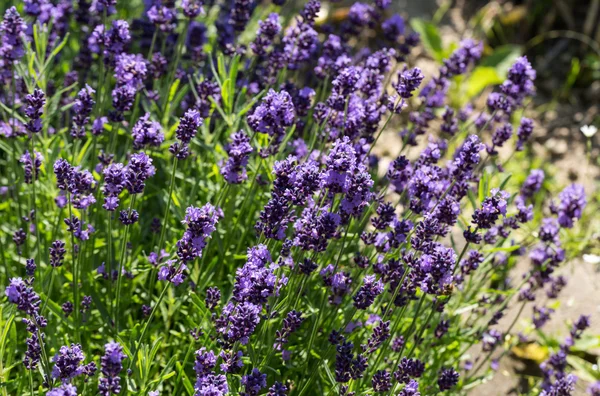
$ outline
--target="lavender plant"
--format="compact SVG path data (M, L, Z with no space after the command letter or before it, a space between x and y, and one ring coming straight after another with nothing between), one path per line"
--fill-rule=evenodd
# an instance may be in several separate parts
M535 305L533 323L540 330L553 311L545 301L559 298L567 280L555 271L582 250L568 248L586 225L586 193L579 183L560 188L545 181L546 172L534 168L529 142L536 123L524 116L535 92L536 74L525 55L515 60L501 85L484 90L485 109L468 102L458 109L450 95L481 62L483 43L466 38L440 63L437 73L427 76L414 62L412 51L419 43L419 34L410 31L403 17L388 9L392 1L354 2L342 22L325 22L321 1L308 0L297 14L289 16L286 1L120 1L22 0L7 9L0 26L0 138L1 281L5 288L0 321L0 393L39 395L307 395L408 395L465 394L491 376L497 363L518 341L515 324L500 326L503 315L514 306L520 316L527 304ZM589 316L574 319L571 335L540 365L543 375L532 389L543 395L571 395L575 382L566 357L590 324ZM385 166L378 141L396 129L399 154Z

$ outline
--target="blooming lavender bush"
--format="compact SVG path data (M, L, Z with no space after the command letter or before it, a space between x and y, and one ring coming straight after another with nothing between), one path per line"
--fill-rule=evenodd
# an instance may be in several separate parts
M530 140L535 123L523 116L535 93L535 72L525 55L514 60L502 83L483 92L486 107L458 106L451 96L480 63L484 44L471 38L461 41L430 76L414 65L411 53L421 39L390 6L391 1L354 2L341 22L325 23L321 1L308 0L294 16L285 1L118 1L22 0L6 10L0 28L0 184L2 282L7 296L1 300L0 389L3 394L74 395L307 395L408 395L465 394L490 377L499 360L525 336L501 319L513 306L520 316L527 304L535 305L532 323L541 330L554 311L545 301L559 298L567 280L555 271L579 252L568 248L585 221L586 193L580 184L559 187L545 182L546 172L531 166ZM532 389L542 395L570 395L576 381L567 361L571 349L590 325L590 317L573 318L571 333L540 366L543 374ZM392 129L398 130L399 155L384 165L377 142Z

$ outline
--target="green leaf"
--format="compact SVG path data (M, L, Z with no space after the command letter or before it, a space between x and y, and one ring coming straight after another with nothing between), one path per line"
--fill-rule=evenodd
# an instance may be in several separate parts
M232 84L232 80L228 78L224 81L221 91L222 96L225 109L226 113L229 114L231 113L233 98L233 97L230 93L230 87Z
M424 20L417 18L413 18L410 23L412 28L419 34L424 47L431 56L440 62L443 60L444 54L441 37L437 28L433 23L424 21Z
M600 336L596 335L588 335L584 334L580 340L579 338L571 348L572 351L590 351L600 347Z
M504 247L497 247L490 249L486 249L485 252L487 253L506 252L508 253L511 252L518 250L520 247L520 245L510 245L512 246Z
M44 293L40 293L41 300L46 301L47 299L47 307L59 320L65 324L68 328L73 329L75 328L73 322L71 318L66 318L63 312L61 307L56 303L47 297Z
M470 77L466 83L467 84L466 95L466 99L469 100L473 98L486 88L490 86L496 85L502 83L503 79L499 75L497 71L494 67L488 66L479 66L474 69Z
M195 393L193 384L192 384L190 380L185 373L184 371L183 374L182 378L183 384L186 389L186 390L189 395L193 395ZM176 364L179 366L179 363Z
M499 77L503 80L505 79L509 69L517 58L521 55L521 47L516 45L505 45L496 48L492 54L486 57L479 63L480 67L491 67L495 69Z
M581 358L577 356L571 355L567 355L567 362L575 368L574 374L579 378L585 381L590 382L594 382L600 379L600 372L594 369L594 365Z

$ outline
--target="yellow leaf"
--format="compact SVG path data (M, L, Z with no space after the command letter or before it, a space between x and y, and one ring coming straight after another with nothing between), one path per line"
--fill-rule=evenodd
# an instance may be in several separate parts
M518 357L522 359L526 359L536 361L534 362L540 363L547 359L548 355L548 350L547 348L535 343L529 343L527 344L521 344L513 347L511 351Z

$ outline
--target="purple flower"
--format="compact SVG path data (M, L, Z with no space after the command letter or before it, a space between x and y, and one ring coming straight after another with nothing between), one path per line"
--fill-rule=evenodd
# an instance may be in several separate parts
M353 363L354 358L353 349L354 345L350 342L345 341L345 339L343 339L336 347L335 374L336 382L340 383L344 383L348 382L351 378L351 372L353 367Z
M14 232L14 233L12 238L19 251L19 255L21 253L20 246L22 246L26 241L27 236L23 229L19 229Z
M34 260L32 259L27 259L25 268L27 276L32 277L35 275L35 271L37 267Z
M104 182L103 192L105 196L105 201L103 208L109 211L114 211L118 206L119 201L118 196L123 190L125 187L125 167L119 163L112 163L103 170Z
M105 345L105 353L101 360L101 370L102 376L99 380L98 389L101 396L110 396L110 394L119 394L121 390L120 380L120 373L123 368L122 361L128 356L123 351L122 346L115 342L111 342Z
M92 34L93 42L104 45L104 60L106 64L114 65L116 57L124 51L126 46L131 40L131 36L129 30L129 26L127 22L123 20L114 20L111 27L105 35L104 32L104 26L98 26Z
M404 35L405 29L405 23L404 19L398 14L393 14L392 16L382 23L382 29L385 36L389 41L395 42L400 36Z
M26 130L24 125L18 120L11 118L7 121L9 122L0 121L0 136L3 136L7 138L14 138L26 135Z
M280 33L282 28L279 19L279 14L271 12L265 20L258 22L259 26L255 39L250 45L250 47L255 54L259 56L265 56L275 37Z
M373 332L369 338L367 344L362 346L363 350L368 354L372 353L385 341L390 337L390 321L384 322L380 320L378 326L373 329Z
M502 92L513 101L515 105L520 105L525 97L533 95L535 90L533 82L536 77L536 73L529 62L526 56L518 58L508 71L507 79L500 87Z
M62 266L66 252L65 243L59 240L57 240L52 243L52 245L49 249L50 263L51 266L56 268Z
M311 23L303 22L290 26L287 30L282 40L283 44L283 50L284 58L287 62L287 66L289 70L297 70L301 64L309 60L314 54L316 52L319 41L318 34L311 25Z
M138 150L143 148L146 146L155 147L159 147L164 140L164 135L160 123L150 120L150 113L147 113L139 119L133 127L131 131L133 139L133 147Z
M440 389L442 391L448 390L454 387L458 382L459 378L459 374L452 368L444 368L440 371L437 382Z
M487 229L491 228L501 215L506 215L507 202L506 201L509 197L509 193L494 188L491 192L491 196L485 198L480 208L476 209L472 217L472 223L477 225L481 229Z
M345 97L346 97L351 93L359 89L360 89L359 81L361 77L360 69L354 66L350 66L341 70L333 81L332 84L334 92Z
M131 54L123 53L116 57L115 77L119 86L130 86L137 90L138 90L142 87L148 71L147 62L141 54Z
M488 152L491 154L497 154L496 147L502 147L511 137L513 133L513 129L511 123L506 123L496 128L493 134L492 139L493 146L488 148Z
M86 84L85 88L81 89L79 92L73 108L75 114L73 118L73 124L70 135L76 138L81 138L85 136L85 127L89 122L91 113L95 102L91 96L96 92L90 86Z
M211 351L207 351L206 348L201 348L195 352L195 362L194 369L198 377L203 377L211 373L211 371L215 368L217 359L216 355Z
M35 292L32 287L27 284L22 278L11 278L8 286L6 287L5 292L9 302L15 304L19 310L31 316L37 316L41 299Z
M267 394L267 396L287 396L288 394L288 390L287 386L284 385L279 382L276 381L273 386L269 388L269 390ZM592 395L595 396L597 395Z
M142 152L131 155L128 165L124 168L124 183L125 187L131 195L142 193L144 189L146 179L154 175L155 171L155 168L152 164L152 159Z
M182 0L181 7L183 11L184 16L190 19L194 19L200 15L204 13L203 4L202 0Z
M392 384L391 383L391 374L384 370L378 370L373 376L371 381L372 385L373 391L380 393L388 392L391 388Z
M554 310L550 308L541 307L533 306L533 316L532 320L536 329L540 329L549 321Z
M521 120L519 127L517 131L517 135L518 139L516 147L516 151L522 151L526 142L528 141L531 136L533 132L534 125L532 120L528 118L524 117Z
M176 26L176 14L174 10L163 5L154 5L148 10L147 15L149 20L158 28L163 32L168 33L172 32Z
M422 396L419 392L419 385L417 381L415 380L410 380L398 395L399 396Z
M521 187L520 191L522 198L529 199L533 197L535 193L541 189L545 176L544 171L539 169L533 169L528 176Z
M177 243L178 248L177 253L180 260L184 263L191 261L202 256L202 249L206 246L207 240L216 229L216 225L219 219L224 216L221 208L216 208L209 203L200 208L191 206L186 209L186 215L182 223L187 226L183 236Z
M28 330L32 335L26 339L26 349L25 356L23 360L24 365L27 370L32 370L36 369L39 362L41 358L42 348L40 342L40 338L38 335L38 326L30 321L26 319L23 321L27 324ZM45 321L44 317L38 317L35 321ZM42 343L45 337L43 333L41 333Z
M249 20L255 3L251 0L234 0L230 12L229 22L233 27L235 31L240 32L244 31L245 27Z
M155 52L152 56L151 62L148 66L152 76L156 79L158 79L167 73L168 69L168 62L166 58L159 52Z
M266 374L262 374L258 369L254 368L250 375L243 375L241 382L243 386L244 384L245 392L240 393L243 396L256 396L260 394L261 389L266 388L267 384L266 379Z
M221 173L229 184L239 184L247 179L246 169L249 155L253 150L252 146L250 144L250 138L241 129L239 132L232 134L231 138L232 142L226 149L229 157L225 164L221 169Z
M126 210L122 210L119 214L119 220L122 224L127 225L131 225L137 222L139 218L139 213L134 209L133 208L130 212Z
M394 373L394 377L398 382L407 384L411 382L411 379L417 378L421 377L424 372L425 368L424 363L417 359L411 359L403 357L398 365L397 369Z
M254 331L260 320L261 306L248 302L244 302L236 305L230 303L223 308L222 319L217 321L217 331L226 338L229 343L234 343L238 341L244 345L248 342L249 337Z
M363 284L356 294L353 298L354 302L354 306L359 309L366 309L373 304L376 297L383 292L384 288L384 283L380 280L376 280L376 277L373 275L368 275L364 277Z
M3 20L0 24L0 76L7 80L12 77L12 65L22 58L24 54L23 43L23 36L27 26L19 14L14 6L6 10Z
M440 72L443 77L449 78L453 76L464 74L472 63L473 64L480 59L483 51L483 42L476 42L471 39L466 39L460 42L460 47L452 53L450 57L444 61L444 65Z
M42 123L41 118L46 101L45 95L43 91L36 88L32 94L28 94L25 98L27 105L25 109L25 115L29 120L26 125L28 131L33 134L39 133L42 129Z
M114 108L114 111L111 111L110 116L111 121L118 122L123 120L123 113L132 109L137 92L135 88L129 85L123 85L115 88L112 92L112 104Z
M460 267L462 272L466 275L470 274L470 273L478 268L480 264L484 261L484 257L479 251L475 250L470 250L467 255L467 257L460 262Z
M55 364L52 371L52 377L56 379L60 379L63 383L67 383L77 376L88 373L91 368L95 372L95 364L91 363L93 367L81 365L85 357L81 348L81 345L72 343L70 347L62 346L52 360Z
M495 347L501 343L502 339L502 335L499 331L494 329L490 329L490 330L484 333L482 337L482 349L487 352L492 351Z
M195 396L201 396L205 395L216 396L223 396L228 394L229 390L226 377L221 374L217 374L211 373L206 375L198 377L194 388L195 390Z
M315 69L315 73L321 77L328 75L332 75L342 68L350 64L350 60L347 56L343 56L346 50L340 37L332 34L330 34L323 44L322 53L317 62L319 64Z
M173 144L169 147L169 151L179 159L186 159L189 155L189 143L197 133L197 129L202 125L202 119L199 112L194 109L188 109L181 119L175 134L180 141Z
M206 290L206 294L205 303L206 308L212 311L220 304L221 298L221 294L220 290L216 287L211 287Z
M35 180L39 178L40 169L43 159L43 157L40 152L34 151L34 159L28 150L26 150L19 160L24 166L24 178L25 183L30 184Z
M64 302L61 307L65 317L69 317L72 313L74 308L72 303L69 301Z
M50 390L46 393L46 396L78 396L77 389L74 385L68 384L62 384L60 386Z
M350 8L348 12L348 18L351 23L360 27L368 26L371 22L373 17L374 11L373 6L359 2L355 2Z
M564 376L559 378L552 384L546 389L542 390L539 396L570 396L575 389L575 384L577 380L577 377L571 374Z
M198 111L194 109L188 109L180 121L175 133L177 138L184 143L188 143L194 138L196 134L198 129L203 123L202 117Z
M424 78L424 75L418 67L411 69L406 69L398 73L398 80L396 84L393 84L393 86L396 91L401 98L409 98L413 96L413 92L419 87Z
M235 283L233 290L233 299L237 302L248 301L257 304L265 304L270 296L277 293L282 284L286 283L288 279L283 277L278 280L273 271L271 256L265 245L258 245L255 247L248 249L248 261L244 266L236 271Z
M340 204L340 212L345 216L360 217L365 209L372 200L374 195L371 191L374 184L370 174L363 164L357 166L352 176L349 187Z
M304 6L304 7L300 13L304 21L310 24L314 24L315 20L319 13L321 8L321 4L319 0L308 0Z
M561 226L567 228L572 228L574 224L574 221L581 218L583 210L587 203L584 187L578 184L572 184L565 188L559 195L560 203L556 209L556 212L558 216L558 221Z
M293 310L288 313L286 317L283 321L281 329L276 331L276 341L273 346L277 351L281 351L283 349L283 345L287 343L289 336L297 330L301 325L304 319L302 317L300 312Z
M71 166L66 160L59 158L55 163L53 169L57 179L57 187L63 191L67 191L70 195L71 201L76 208L81 209L85 209L96 202L93 192L95 186L95 182L91 173L86 170L81 170L77 167Z
M337 139L333 146L326 159L326 168L322 175L321 187L328 189L333 193L343 193L347 192L351 185L352 181L351 177L356 167L356 153L347 136L342 139Z
M172 283L176 286L178 286L183 283L186 277L183 271L187 270L187 266L182 263L176 267L176 260L169 260L159 269L158 274L158 281L168 281Z
M596 381L596 382L592 384L588 387L587 392L590 396L600 396L600 381Z
M453 278L452 274L456 263L456 255L453 249L445 247L438 243L433 243L431 248L428 249L428 253L422 255L418 266L413 272L419 281L420 287L424 292L434 294L444 290L444 288L451 283Z
M330 264L319 272L322 277L324 284L331 290L331 294L328 299L330 304L335 305L341 304L343 297L349 293L350 293L351 289L352 280L349 273L345 272L341 272L333 273L334 269L334 266Z
M291 126L295 119L295 111L291 96L285 90L278 93L271 89L252 113L247 119L250 126L255 132L264 133L276 138L277 142L281 140L285 134L285 128Z
M340 216L336 213L332 213L322 208L321 209L308 207L304 209L301 216L294 225L296 233L294 240L294 245L299 247L303 250L312 250L316 252L322 252L326 250L329 240L335 236L341 220Z

